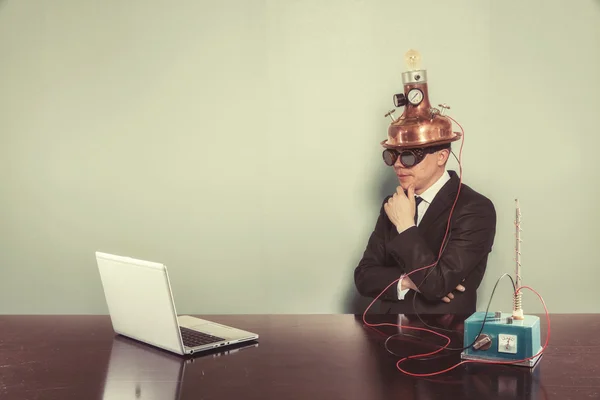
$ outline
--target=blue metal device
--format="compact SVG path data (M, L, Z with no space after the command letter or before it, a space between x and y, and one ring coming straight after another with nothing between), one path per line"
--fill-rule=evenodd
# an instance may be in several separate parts
M499 312L492 313L476 312L466 319L464 325L464 346L470 346L461 353L461 359L487 361L514 362L507 365L517 365L534 367L539 360L542 353L540 326L540 317L523 314L520 287L521 289L520 234L520 211L518 199L515 199L516 205L516 216L515 221L516 235L516 244L515 248L516 256L516 282L514 296L514 308L511 314Z
M526 315L521 319L515 319L512 314L497 312L488 312L486 317L486 312L476 312L466 319L464 325L464 347L474 342L475 344L462 352L461 358L468 360L501 361L512 361L529 359L523 362L508 364L531 367L535 366L541 356L541 349L540 318L536 316Z

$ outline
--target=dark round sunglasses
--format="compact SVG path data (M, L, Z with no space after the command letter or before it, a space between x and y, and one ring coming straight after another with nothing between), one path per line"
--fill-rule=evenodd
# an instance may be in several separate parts
M401 150L400 151L393 149L387 149L383 151L383 159L386 165L393 166L398 158L404 167L409 168L419 164L424 159L427 154L431 154L449 147L446 145L441 145L439 146L434 146L423 148L417 148Z

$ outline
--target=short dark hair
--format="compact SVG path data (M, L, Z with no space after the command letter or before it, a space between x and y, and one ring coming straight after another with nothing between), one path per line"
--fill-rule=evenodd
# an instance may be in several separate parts
M426 153L434 153L441 150L447 149L451 150L451 143L444 143L442 144L426 145L424 146L414 147L422 150Z
M426 154L432 154L442 150L447 149L451 152L451 143L442 143L444 144L440 144L424 147L423 149ZM448 157L445 162L444 165L446 164L450 157Z
M443 144L442 144L430 146L431 147L431 151L436 152L434 151L439 151L445 149L451 149L451 143L445 143Z

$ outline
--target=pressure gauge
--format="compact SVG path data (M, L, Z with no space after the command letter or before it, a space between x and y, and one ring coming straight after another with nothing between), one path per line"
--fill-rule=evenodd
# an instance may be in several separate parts
M423 93L420 89L416 88L412 88L408 93L407 98L410 103L415 106L419 104L423 101L423 97L424 97Z
M498 353L504 353L517 354L517 336L515 335L503 334L499 334L498 339Z

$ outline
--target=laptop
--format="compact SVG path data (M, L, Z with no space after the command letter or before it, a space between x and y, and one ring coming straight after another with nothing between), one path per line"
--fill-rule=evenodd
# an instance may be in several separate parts
M177 315L166 265L160 263L100 252L96 252L96 259L113 328L117 334L181 355L188 355L249 341L258 340L258 334L187 315Z

